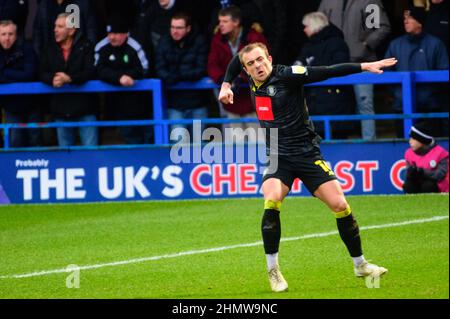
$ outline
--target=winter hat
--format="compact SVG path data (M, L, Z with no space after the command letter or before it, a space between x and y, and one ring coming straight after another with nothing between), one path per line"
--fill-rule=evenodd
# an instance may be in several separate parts
M130 28L127 20L119 15L112 15L109 19L107 27L107 33L128 33Z
M426 19L426 13L425 8L421 7L410 6L405 12L407 14L417 21L418 22L423 26L424 26Z
M430 129L426 126L420 123L418 123L411 127L410 133L410 137L416 140L425 145L430 145L434 143L434 139L430 134Z

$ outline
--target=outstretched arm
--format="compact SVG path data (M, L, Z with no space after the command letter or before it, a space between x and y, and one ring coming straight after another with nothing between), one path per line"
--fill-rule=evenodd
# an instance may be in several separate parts
M308 67L308 73L305 82L309 83L322 81L330 78L343 76L361 72L369 72L377 74L383 73L383 68L391 67L397 63L396 58L389 58L378 61L365 63L345 63L324 67Z
M393 66L397 63L397 59L395 58L390 58L381 60L378 61L365 63L361 63L361 67L362 71L366 71L377 74L382 74L384 68L388 68Z

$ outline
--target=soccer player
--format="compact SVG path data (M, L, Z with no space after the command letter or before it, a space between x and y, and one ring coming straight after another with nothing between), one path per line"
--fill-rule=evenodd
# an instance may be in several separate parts
M272 65L272 59L266 46L260 43L252 43L243 48L231 61L221 87L219 99L222 103L233 103L232 81L243 69L250 77L251 92L261 126L269 132L271 128L277 128L278 140L276 151L269 143L274 141L266 134L266 146L270 161L277 156L278 163L277 170L264 174L262 187L265 202L261 228L268 269L269 281L273 292L288 291L288 285L281 272L278 261L278 255L281 232L280 214L282 202L291 189L294 179L300 178L311 193L325 203L331 210L336 218L339 234L354 261L354 272L357 277L373 276L378 277L386 273L387 269L367 262L363 255L358 225L334 173L326 164L319 147L320 138L314 131L303 96L303 85L335 77L366 71L378 74L383 73L382 69L396 64L397 60L393 58L369 63L347 63L324 67L312 67Z

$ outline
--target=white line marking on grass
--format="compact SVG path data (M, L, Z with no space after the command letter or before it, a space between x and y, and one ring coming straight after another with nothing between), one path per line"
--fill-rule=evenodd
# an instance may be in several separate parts
M80 266L78 270L85 270L124 265L158 260L183 256L208 253L212 252L223 251L237 248L252 247L262 245L262 241L251 243L241 244L205 249L188 251L176 253L157 256L139 258L115 262L92 265ZM430 218L413 220L401 222L386 224L367 226L360 227L360 230L382 229L383 228L398 227L408 225L425 223L449 219L449 215L445 216L435 216ZM66 267L62 269L58 269L21 274L0 276L0 279L25 278L49 275L50 274L63 273L67 272ZM318 238L330 236L338 234L338 231L332 231L330 232L326 232L293 237L282 238L281 241L285 242L314 238Z

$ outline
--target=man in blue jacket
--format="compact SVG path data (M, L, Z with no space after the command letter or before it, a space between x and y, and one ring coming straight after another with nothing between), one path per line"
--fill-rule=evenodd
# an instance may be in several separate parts
M394 56L398 59L398 63L391 69L395 71L443 70L449 69L448 55L447 51L443 42L437 38L423 31L423 27L425 23L426 15L424 8L418 7L412 7L404 12L404 26L406 34L396 39L391 42L385 56L388 57ZM419 85L416 92L416 112L420 113L439 112L448 112L448 105L446 106L441 94L439 94L441 86L434 84ZM395 98L393 107L395 112L402 113L402 93L401 88L396 88L394 92ZM402 134L402 128L398 124L397 128L400 129L396 134ZM434 136L441 133L437 132L433 132Z
M29 82L35 80L37 65L37 61L32 46L18 38L17 33L17 26L12 20L5 20L0 22L0 83ZM41 116L39 108L34 105L30 96L22 95L13 95L11 96L0 96L0 106L4 109L7 123L16 123L41 122ZM41 134L39 129L12 129L10 133L10 147L40 146L41 142Z

